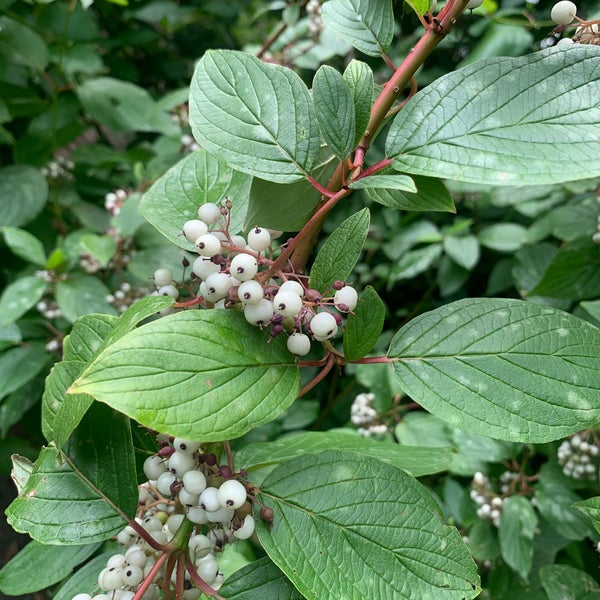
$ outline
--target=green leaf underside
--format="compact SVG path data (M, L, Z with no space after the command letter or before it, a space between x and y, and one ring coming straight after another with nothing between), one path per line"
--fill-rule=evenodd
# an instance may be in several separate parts
M508 565L526 580L532 566L533 550L533 540L538 521L535 511L528 498L520 496L507 497L504 505L499 530L499 540L502 556Z
M47 352L42 344L37 343L35 344L18 346L10 349L0 355L0 380L2 383L0 387L0 400L11 393L17 390L31 380L40 372L44 369L48 361L48 356Z
M348 64L342 76L350 88L353 98L354 104L356 128L354 146L356 146L366 131L369 122L373 98L374 84L373 70L365 63L354 59Z
M597 581L590 575L584 571L568 565L562 564L555 564L553 565L545 565L540 570L540 579L549 600L596 600L600 599L600 587Z
M100 544L92 544L67 546L59 548L41 544L34 540L29 543L0 570L0 591L8 595L21 595L40 590L57 583L70 574L75 567L88 558L98 548Z
M75 322L69 335L65 339L63 347L63 360L87 362L91 360L99 348L105 338L114 328L118 322L118 318L112 315L90 314L80 318Z
M383 327L385 316L385 305L373 287L368 285L360 296L358 304L352 313L348 315L345 327L343 342L345 359L349 361L360 359L372 350L380 336Z
M328 146L341 161L348 157L354 146L356 127L354 100L350 89L343 77L335 68L323 64L318 70L313 80L312 92L316 116L323 136Z
M397 174L393 175L388 174L386 175L373 175L359 179L350 183L349 186L352 189L381 188L407 192L415 194L417 192L417 188L411 177Z
M560 438L600 422L600 382L597 376L600 365L600 331L590 324L562 311L518 300L498 299L464 299L419 316L402 328L392 340L388 354L393 359L399 386L424 408L457 427L491 437L513 441L544 442Z
M6 226L2 228L2 233L5 241L13 253L27 261L38 265L42 267L46 267L46 260L45 251L42 242L32 234L24 230L17 228Z
M378 57L388 49L393 37L394 25L393 9L391 0L332 0L323 4L322 9L322 17L324 25L360 51L370 56Z
M0 198L4 198L0 205L0 227L7 225L19 227L31 221L42 211L48 196L48 185L44 176L34 167L23 165L13 165L0 169Z
M236 452L236 464L244 466L249 472L258 469L281 463L308 453L315 453L333 449L349 451L372 457L400 468L417 477L447 470L452 462L452 452L450 447L441 447L431 448L385 443L360 437L351 431L331 431L329 432L306 432L285 437L277 441L253 443Z
M261 487L260 500L275 511L272 530L260 521L257 528L259 538L267 553L306 598L343 598L347 600L370 598L472 598L477 595L479 582L475 566L457 530L445 523L434 500L417 481L400 469L366 456L336 451L328 451L317 455L311 454L291 460L272 471Z
M442 77L415 95L393 122L386 143L386 155L396 158L393 167L405 172L491 185L538 184L556 183L600 175L600 141L597 136L597 125L600 120L600 107L597 101L597 89L600 78L600 48L588 44L569 49L553 48L518 58L493 58L478 62Z
M276 565L266 556L238 570L229 577L218 592L229 600L255 600L260 597L270 600L303 600L304 596L299 593Z
M267 64L248 54L226 50L208 50L198 63L192 80L190 94L190 123L195 137L202 146L238 170L275 182L288 183L302 178L311 171L320 147L320 135L310 93L298 75L289 69L277 65Z
M364 208L342 222L323 244L314 261L311 269L309 286L321 292L326 292L336 280L346 280L350 275L359 258L368 233L370 218L369 210Z
M194 310L170 315L138 328L111 345L96 358L71 388L71 392L84 392L156 430L184 438L217 441L240 436L249 430L270 421L291 405L299 390L299 372L294 360L285 347L285 340L277 339L268 343L261 331L249 325L241 314L236 312Z
M219 203L228 198L232 201L230 232L235 234L241 231L246 212L251 181L251 177L232 169L225 163L202 149L181 160L156 181L143 197L140 206L140 213L170 241L179 247L188 250L195 250L194 245L186 240L181 231L185 221L198 218L197 208L206 202Z
M402 210L448 212L456 212L454 202L448 191L440 179L415 175L412 179L417 188L417 193L404 192L400 190L377 188L366 188L365 192L370 199L388 207Z
M18 279L5 288L0 298L0 326L7 325L16 321L38 302L43 296L48 286L46 282L35 276L26 276Z
M41 452L32 472L19 496L8 508L6 512L8 521L16 531L28 534L39 542L47 544L78 544L102 541L119 532L125 525L124 519L95 491L84 482L55 448L45 448Z
M596 530L596 531L600 532L600 496L596 496L576 503L573 506L587 515L591 520Z

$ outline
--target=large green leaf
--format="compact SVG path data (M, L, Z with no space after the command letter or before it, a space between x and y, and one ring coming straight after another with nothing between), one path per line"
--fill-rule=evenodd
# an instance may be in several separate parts
M22 229L6 226L2 228L2 233L5 241L13 253L27 261L38 265L42 267L46 267L46 257L44 247L40 240L30 233Z
M349 277L361 254L368 232L370 220L369 210L364 208L342 222L327 239L320 249L312 265L309 283L310 287L326 293L337 279L343 281Z
M0 169L0 197L2 201L0 205L0 227L8 225L18 227L26 224L34 219L42 211L48 196L48 185L45 178L41 174L38 169L23 165L13 165Z
M366 63L353 59L348 65L343 73L343 77L350 89L353 98L355 115L355 121L356 127L354 145L358 143L366 131L370 118L373 99L374 83L373 71Z
M16 531L27 533L34 539L45 544L69 545L102 541L116 534L125 525L124 514L132 517L135 513L138 497L133 450L129 425L126 419L101 405L94 405L87 414L77 431L70 439L64 454L53 447L43 449L19 495L6 510L8 521Z
M47 46L43 39L33 29L22 23L7 16L0 16L0 56L10 64L26 65L41 72L45 68L49 60L49 51Z
M499 529L499 539L502 556L508 565L518 573L525 581L532 567L533 551L533 540L538 523L535 511L528 499L522 496L512 496L505 499Z
M29 543L0 570L0 591L8 595L21 595L44 589L60 581L67 576L71 574L74 568L92 555L99 546L98 543L79 546L75 545L60 547L45 545L34 540Z
M322 65L314 76L312 92L316 116L323 136L328 146L340 160L346 159L354 147L356 128L355 109L353 96L350 88L339 71L327 65Z
M197 210L200 205L208 202L219 203L227 198L232 201L230 232L234 234L240 232L245 217L251 180L249 176L233 170L220 160L201 149L181 160L156 181L143 197L139 210L149 222L174 244L187 250L195 250L195 247L182 236L183 225L188 220L198 218Z
M540 579L549 600L600 600L600 586L596 580L589 574L584 571L568 565L562 564L544 565L540 570Z
M600 79L600 48L589 45L577 45L571 49L552 48L519 58L493 58L478 62L440 78L416 94L394 120L387 138L386 154L395 158L394 167L404 172L493 185L542 184L562 182L600 175L600 141L596 135L600 118L597 90Z
M495 438L515 441L544 442L560 438L600 422L600 382L597 375L600 365L600 331L592 325L562 311L518 300L500 299L463 299L417 317L402 328L392 339L388 355L393 360L399 386L426 409L457 427Z
M111 291L97 278L92 276L76 274L64 281L59 281L56 287L56 300L65 318L72 322L84 315L95 312L116 315L117 312L113 305L108 303L106 299Z
M316 453L331 449L351 451L377 459L403 469L416 477L443 471L448 469L452 460L452 453L449 446L432 448L402 445L394 443L384 443L380 441L361 437L352 430L344 431L314 432L305 432L285 437L279 440L268 442L261 442L250 444L237 451L235 457L237 467L251 471L275 465L308 453Z
M303 600L304 598L273 562L266 556L240 569L227 579L219 591L221 595L229 600L255 600L259 598L265 598L269 600Z
M36 376L39 372L43 370L49 360L49 356L43 344L36 343L16 347L8 350L0 355L0 380L2 384L0 387L0 401L9 394L18 389Z
M377 57L388 49L393 37L394 29L394 20L392 4L392 0L330 0L322 5L322 16L325 27L332 30L335 34L351 44L357 49L367 55Z
M542 518L564 538L571 540L580 540L593 535L592 524L589 519L578 510L581 506L581 497L563 485L549 481L537 486L535 490L536 507Z
M345 359L350 361L359 359L367 355L375 345L378 340L382 330L385 317L385 305L373 287L367 286L360 296L358 304L353 312L349 315L345 326L343 342Z
M413 175L412 179L417 188L416 193L409 192L396 189L366 188L365 192L369 198L385 206L401 210L422 211L456 212L453 199L440 179ZM370 178L366 178L366 184Z
M255 176L281 183L288 183L303 178L312 168L318 154L320 143L319 130L310 94L300 77L291 70L274 64L267 64L248 54L226 50L208 50L197 64L191 85L190 96L190 123L196 139L204 148L227 162L230 166Z
M261 486L260 501L274 510L273 528L259 521L257 525L259 539L272 560L307 598L343 598L347 600L370 598L411 598L462 599L475 597L480 590L475 565L457 530L444 522L436 503L426 489L402 470L373 458L350 452L329 451L318 454L309 454L289 461L272 471Z
M156 320L129 333L101 352L71 388L71 392L88 394L156 430L185 438L207 441L218 441L240 436L259 425L271 421L295 400L299 387L299 370L285 346L285 339L276 339L269 342L259 330L249 325L241 314L234 311L199 310L182 312Z
M22 277L5 287L0 298L0 326L4 326L15 322L39 301L45 293L49 284L34 275Z
M93 314L81 316L74 324L69 335L65 339L63 345L63 357L65 361L79 361L84 363L90 361L96 353L105 339L114 329L119 321L119 319L113 315Z

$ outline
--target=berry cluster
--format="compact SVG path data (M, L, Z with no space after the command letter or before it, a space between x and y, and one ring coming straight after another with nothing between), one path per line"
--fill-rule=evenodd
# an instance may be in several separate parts
M105 208L113 217L119 214L123 205L127 199L129 195L128 191L124 189L118 189L113 192L110 192L105 195Z
M483 519L488 520L496 527L499 526L503 508L504 500L503 496L496 494L493 490L489 478L484 474L480 472L476 472L473 478L470 496L477 506L477 516Z
M319 34L323 27L321 16L321 4L320 0L309 0L306 5L306 11L309 18L308 29L310 34L315 37Z
M562 442L557 451L558 462L563 468L563 473L569 477L580 480L585 479L592 481L596 480L598 471L598 457L600 454L600 449L593 438L589 435L587 431L583 431L575 434Z
M585 21L577 17L577 6L570 0L560 0L552 7L550 16L553 22L558 26L555 31L559 36L564 29L575 21L579 23L572 38L566 37L561 38L556 45L569 45L575 43L600 45L600 21Z
M147 295L147 287L132 287L130 283L126 282L122 282L117 290L112 294L107 295L105 299L107 303L113 305L119 312L123 312L140 299Z
M74 178L71 172L75 167L75 163L63 156L59 155L55 159L50 161L40 169L42 175L49 179L57 180L61 179L66 180L64 179L72 180Z
M360 435L364 437L369 437L375 435L381 435L387 433L388 429L387 425L378 422L378 418L377 411L373 408L372 403L376 396L372 393L361 393L356 396L351 407L351 423L356 426Z
M291 273L279 273L279 280L272 278L270 270L277 250L276 239L283 233L256 226L249 231L247 237L229 234L229 213L231 205L229 201L223 207L209 202L198 207L198 219L188 220L183 226L183 236L194 245L199 255L191 266L193 280L199 281L196 303L211 308L232 308L241 310L249 323L262 328L269 328L272 337L287 333L287 348L298 357L309 353L312 340L323 342L335 337L342 322L341 314L351 312L357 306L358 294L353 287L342 282L334 282L332 297L323 297L318 291L307 288L306 277ZM155 295L167 295L179 299L179 292L170 270L161 268L154 273Z
M200 147L194 139L191 134L183 134L180 138L181 147L180 151L184 153L189 153L194 152L200 149Z
M57 302L51 299L45 299L40 301L36 304L36 308L43 317L47 319L55 319L61 317L63 313Z

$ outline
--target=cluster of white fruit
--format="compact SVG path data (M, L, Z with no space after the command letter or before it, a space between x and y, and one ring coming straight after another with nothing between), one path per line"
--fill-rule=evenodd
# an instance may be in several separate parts
M120 312L124 312L129 307L140 299L147 295L147 287L133 287L129 282L122 282L114 293L110 294L105 297L106 302L112 305Z
M483 519L490 521L495 527L499 526L503 510L504 501L503 497L495 493L492 488L489 478L484 474L480 472L476 472L473 478L470 496L477 506L477 516Z
M576 434L563 441L557 450L558 462L563 468L563 473L567 476L579 480L586 479L591 481L596 480L598 472L598 457L600 454L600 449L588 435L587 430Z
M190 268L199 282L198 296L205 307L241 309L248 323L262 328L269 327L272 337L288 332L287 346L291 353L302 357L311 350L311 339L320 342L333 338L342 322L341 314L353 311L358 301L358 294L353 287L342 282L334 282L334 296L325 299L318 291L306 288L306 278L294 274L282 275L280 282L270 277L268 272L273 254L273 241L283 233L256 226L249 231L247 237L229 234L227 223L230 205L222 206L207 202L199 207L197 219L188 220L183 226L183 236L195 246L199 255ZM154 272L155 294L180 297L171 270L161 268Z
M188 153L194 152L200 149L200 147L194 139L192 135L188 134L184 134L180 137L181 147L181 152Z
M571 0L560 0L552 7L550 16L553 22L559 26L565 27L571 24L576 20L579 24L572 38L564 37L557 42L557 46L568 45L575 43L600 45L600 22L596 21L585 21L577 17L577 7Z
M49 179L59 180L60 179L72 179L74 178L71 172L75 167L75 163L66 157L58 155L55 159L50 161L40 169L41 174Z
M105 208L113 217L119 214L124 203L130 194L124 189L118 189L113 192L108 192L105 196Z
M357 426L357 430L360 435L364 437L369 437L375 435L381 435L387 433L388 427L384 424L378 422L378 416L377 411L373 408L372 403L376 396L372 393L361 393L356 396L351 407L351 421L353 425Z
M318 35L321 30L322 30L323 26L321 18L321 4L320 0L309 0L306 5L306 11L309 18L308 29L310 34L314 36Z

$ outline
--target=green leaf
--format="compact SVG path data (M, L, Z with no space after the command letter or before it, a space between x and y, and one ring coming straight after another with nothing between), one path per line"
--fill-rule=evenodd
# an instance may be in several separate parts
M364 208L346 219L339 225L323 244L314 260L310 273L309 286L321 292L328 291L336 280L344 281L349 277L360 256L369 230L370 216L368 208Z
M42 210L48 197L48 185L45 179L38 170L32 167L23 165L12 165L0 169L0 197L4 199L0 204L0 227L9 226L19 227L32 221Z
M392 267L388 279L388 287L390 290L394 283L402 280L411 279L428 270L440 256L442 252L442 244L429 244L427 246L406 252Z
M395 158L394 168L405 172L491 185L540 184L556 183L600 175L600 142L595 135L600 116L596 90L600 73L597 67L600 56L600 47L581 45L564 52L564 48L552 48L517 58L493 58L478 62L441 77L415 95L394 120L387 137L386 154Z
M67 361L72 361L89 362L94 357L104 340L114 329L119 321L117 317L110 315L91 314L80 317L74 324L69 335L65 339L63 345L63 358Z
M357 360L367 355L375 345L382 331L385 317L385 305L373 287L367 286L360 296L358 304L353 313L349 314L346 322L343 341L344 354L347 361Z
M276 565L266 556L240 569L227 579L218 592L228 600L255 600L259 598L265 598L269 600L304 600L304 596L299 593Z
M396 175L373 175L352 181L348 186L352 189L382 188L384 189L408 192L414 194L418 191L412 178L404 175L394 174Z
M595 319L595 320L600 321L600 300L581 302L581 307Z
M115 550L113 549L93 558L75 572L60 588L53 596L53 600L71 600L76 594L81 593L81 590L93 590L97 589L97 582L100 571L105 568L109 558L115 554Z
M395 444L361 437L354 431L349 429L340 431L316 432L307 432L286 436L276 441L248 444L236 452L235 461L238 468L244 468L250 472L278 464L311 453L317 453L329 450L344 450L358 453L395 466L411 473L414 477L418 477L447 470L452 459L452 454L449 447L428 448Z
M540 281L528 294L546 296L574 300L596 299L600 293L600 249L589 238L582 238L566 244L560 248L549 265Z
M91 233L85 233L79 237L80 250L80 254L91 256L100 264L102 268L106 268L117 251L117 243L113 238L106 235L98 235Z
M546 482L542 485L536 486L535 492L536 506L540 514L560 535L569 540L579 540L592 535L592 528L589 518L578 510L581 506L580 497L560 483Z
M411 178L416 186L417 190L416 193L404 192L399 190L389 189L366 188L365 192L370 199L383 205L391 208L403 210L418 211L456 212L453 200L448 191L441 180L436 178L426 177L416 175Z
M246 214L251 178L233 170L225 163L202 149L191 154L176 164L154 183L141 199L140 212L149 222L174 244L187 250L195 250L194 246L182 236L183 225L188 220L198 218L197 210L200 205L208 202L219 203L228 198L232 201L230 232L235 233L240 232Z
M322 17L325 28L330 29L337 35L360 51L370 56L378 57L388 49L392 41L394 30L394 20L392 4L391 0L331 0L322 4Z
M467 270L472 270L479 261L480 255L480 248L479 243L476 237L472 235L461 236L445 235L443 241L444 250L453 261Z
M405 0L408 5L420 16L425 15L432 7L435 7L435 0Z
M22 595L44 589L60 581L71 573L74 568L92 555L98 548L100 544L89 544L78 546L55 547L41 544L35 540L30 542L7 563L0 570L0 591L8 595Z
M354 104L355 120L355 126L356 132L353 146L356 146L366 131L369 122L373 100L374 84L374 79L373 72L367 64L353 58L346 68L343 74L343 78L350 89Z
M86 393L135 419L142 424L159 431L190 439L217 441L237 437L262 424L269 422L291 405L297 395L299 387L298 367L285 347L285 340L277 339L267 343L261 332L247 323L241 314L231 311L199 311L182 312L159 319L136 329L105 349L91 364L71 388L72 393Z
M42 373L26 383L2 400L0 404L0 438L5 438L10 428L15 424L20 421L25 413L38 403L44 388L44 380L43 373Z
M24 230L13 227L6 226L1 229L6 243L14 254L31 263L44 267L46 266L46 257L44 248L41 242L32 234Z
M523 245L515 254L515 262L512 273L515 286L521 295L524 296L538 284L547 268L551 263L557 252L557 248L552 244L544 242L533 245Z
M568 565L560 564L546 565L540 569L540 579L549 600L600 600L600 587L595 579L586 572Z
M0 326L6 326L16 321L39 301L44 295L47 289L48 285L45 281L35 276L24 276L5 287L0 298Z
M89 79L83 84L76 88L76 92L85 110L96 120L117 132L125 131L156 132L166 135L180 135L180 128L173 122L169 113L158 106L147 91L129 82L109 77L100 77L95 79Z
M529 500L522 496L510 496L504 500L499 529L499 539L502 556L508 565L518 573L526 581L532 565L533 551L533 540L538 521L534 510Z
M518 250L527 240L527 229L521 225L510 223L498 223L484 228L479 232L478 237L480 243L483 246L499 252L512 253Z
M248 54L226 50L208 50L196 65L190 89L190 123L196 139L209 152L213 153L236 169L267 180L282 183L289 183L302 178L311 171L319 152L320 142L319 131L310 93L298 75L291 70L274 64L267 64Z
M86 394L73 394L67 395L67 390L84 369L85 363L77 361L62 361L55 364L48 377L42 398L42 432L49 442L55 442L56 447L61 449L81 420L93 402L93 398Z
M243 230L245 231L254 226L260 226L290 232L299 231L311 217L321 197L319 193L306 179L288 184L279 184L263 180L255 177L252 181L248 211ZM321 182L326 181L333 172L337 162L329 149L325 145L320 152L317 166L313 170L313 177Z
M86 314L98 312L115 315L117 311L113 306L107 302L106 297L110 294L110 290L96 277L76 274L66 280L58 282L56 286L56 300L63 313L64 317L73 323L80 317Z
M307 598L343 598L349 600L373 597L373 589L380 598L474 598L480 590L475 566L457 530L445 523L433 498L417 481L400 469L367 456L337 451L328 451L318 454L309 454L289 461L273 470L262 484L259 499L275 513L272 529L261 521L257 521L257 531L261 543L272 560Z
M49 53L47 45L41 37L29 27L7 16L0 16L0 55L8 62L5 64L25 65L41 72L49 62Z
M13 392L35 377L38 373L42 371L48 362L49 356L43 344L29 344L9 349L0 355L0 380L3 384L0 388L0 400L9 394Z
M415 401L429 411L459 428L497 438L514 441L545 442L566 436L600 421L600 383L597 376L600 353L600 331L592 325L562 311L518 300L502 299L463 299L421 315L404 326L392 339L388 355L393 358L399 386Z
M323 64L314 75L312 93L315 111L321 132L328 146L340 160L345 160L350 154L354 147L354 142L356 134L356 123L354 101L351 90L342 75L335 68Z

